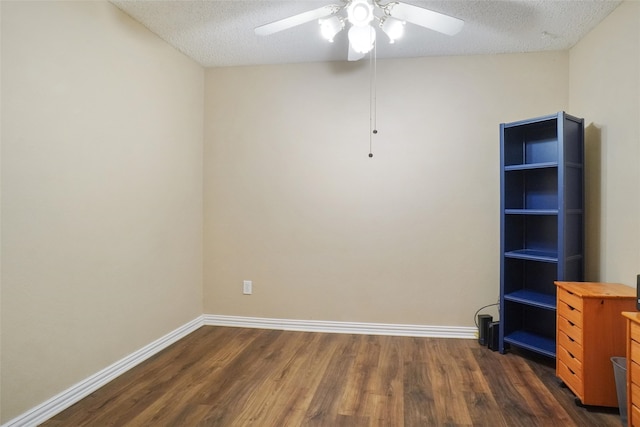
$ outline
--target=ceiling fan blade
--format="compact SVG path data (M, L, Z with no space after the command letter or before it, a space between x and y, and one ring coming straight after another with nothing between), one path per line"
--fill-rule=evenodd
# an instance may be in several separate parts
M396 2L388 4L385 11L391 16L397 19L403 20L411 23L449 35L455 35L463 28L464 21L444 14L401 2Z
M273 34L293 27L337 13L342 7L338 5L327 5L320 8L305 12L264 25L255 28L255 35L264 36Z
M351 43L348 43L348 61L357 61L363 58L366 54L357 52L352 46Z

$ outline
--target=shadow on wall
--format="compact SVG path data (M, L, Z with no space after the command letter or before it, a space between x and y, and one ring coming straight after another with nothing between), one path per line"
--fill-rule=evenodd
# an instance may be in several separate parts
M597 127L593 122L585 128L585 205L586 209L585 216L585 280L597 282L600 281L601 250L601 203L602 173L601 169L602 157L602 149L601 128Z
M346 75L360 72L361 70L366 69L368 70L370 66L370 62L368 57L357 61L347 61L347 52L345 49L344 55L345 61L328 61L326 65L334 75Z

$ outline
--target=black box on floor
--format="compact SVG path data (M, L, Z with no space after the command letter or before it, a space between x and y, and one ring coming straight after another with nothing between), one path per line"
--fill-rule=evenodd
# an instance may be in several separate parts
M497 351L499 347L499 322L491 322L489 326L488 341L488 348L493 351Z
M489 326L493 319L491 315L482 314L477 316L478 326L479 329L478 334L478 340L481 345L487 345L488 339Z

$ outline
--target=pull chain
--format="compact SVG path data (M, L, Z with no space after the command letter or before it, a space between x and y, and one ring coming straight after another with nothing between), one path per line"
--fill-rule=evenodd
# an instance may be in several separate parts
M370 148L369 157L373 158L372 147L373 134L374 135L378 134L377 125L377 43L374 43L373 53L370 57L370 136Z

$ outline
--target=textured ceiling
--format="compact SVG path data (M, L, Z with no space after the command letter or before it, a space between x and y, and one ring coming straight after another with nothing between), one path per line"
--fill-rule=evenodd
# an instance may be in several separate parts
M343 4L341 0L307 0L303 1L261 0L198 0L159 1L139 0L110 0L113 4L144 25L163 39L205 67L331 61L346 60L348 47L345 31L337 35L333 44L321 38L317 23L311 22L273 35L261 37L255 35L253 29L257 26L329 4ZM453 37L407 23L404 38L390 45L382 32L378 34L377 57L383 58L418 57L444 55L464 55L561 50L570 48L619 5L619 0L456 0L432 1L406 0L405 2L456 17L466 21L462 31Z

